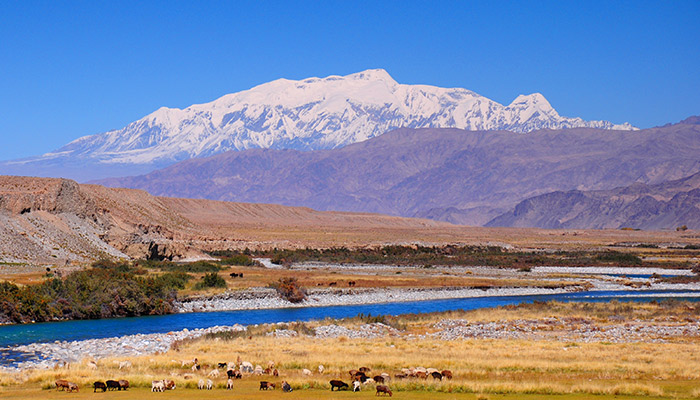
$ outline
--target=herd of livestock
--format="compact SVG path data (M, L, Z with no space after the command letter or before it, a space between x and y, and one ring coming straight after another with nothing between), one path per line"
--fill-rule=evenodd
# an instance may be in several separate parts
M214 384L211 378L217 378L221 376L219 369L226 369L227 384L226 389L233 390L234 379L241 379L245 374L280 376L274 362L270 361L265 369L258 365L254 367L250 362L243 362L239 359L237 363L220 363L207 374L207 379L199 379L197 388L201 390L213 390ZM351 385L338 379L329 380L331 391L338 390L351 390L355 392L360 391L364 385L375 384L376 395L394 395L387 384L392 378L389 374L383 373L372 376L368 367L362 367L358 369L347 371L351 381ZM452 379L453 375L450 370L440 370L433 368L414 367L416 368L405 368L395 374L393 378L398 379L412 378L441 380ZM94 392L112 390L125 390L129 388L129 381L123 380L117 380L97 381L93 383ZM176 389L176 384L172 379L152 380L151 392L162 392ZM267 381L260 381L260 390L273 390L279 386L283 392L292 392L292 386L284 380L279 384ZM63 379L59 379L55 382L57 390L64 390L70 392L79 391L78 385ZM196 358L192 362L192 372L200 371L201 367ZM318 374L323 374L325 370L324 365L318 365ZM311 376L312 372L307 369L302 369L302 375ZM186 374L184 379L192 379L194 375ZM186 365L187 361L182 361L182 367Z

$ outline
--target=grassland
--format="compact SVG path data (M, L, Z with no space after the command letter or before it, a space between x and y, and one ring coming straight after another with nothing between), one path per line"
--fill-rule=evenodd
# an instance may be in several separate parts
M559 340L555 331L544 335L539 340L479 339L439 340L428 335L436 322L448 319L464 319L475 322L574 317L590 319L600 329L637 322L653 324L676 323L698 324L699 311L695 305L688 303L618 303L596 304L539 303L530 305L476 311L410 315L390 318L382 321L402 328L402 334L371 339L350 339L346 337L321 338L312 336L272 337L266 334L280 326L258 326L244 335L217 335L180 343L167 353L130 358L133 367L119 371L117 362L125 358L99 360L98 369L91 369L86 361L55 370L0 374L0 398L76 398L94 396L86 387L96 380L129 379L133 387L129 392L100 394L105 397L131 399L149 396L150 381L154 379L174 379L179 388L172 392L151 395L172 398L225 398L260 399L266 398L315 399L374 398L373 386L364 387L361 393L330 393L328 382L331 378L349 381L347 371L362 366L370 367L373 373L387 372L392 376L403 368L419 366L453 370L454 379L446 381L414 379L394 379L389 383L395 398L416 399L579 399L646 398L686 399L700 397L700 338L688 334L666 339L663 344L643 341L616 343ZM238 357L263 366L274 360L281 376L248 376L236 381L233 393L223 389L224 378L213 379L218 387L210 392L195 390L196 383L221 362L235 361ZM257 389L259 380L288 381L296 390L290 394L261 392ZM51 389L53 381L60 378L71 380L82 386L80 394L67 394ZM368 317L339 321L318 321L302 325L303 330L331 322L351 327L368 322ZM197 357L203 368L195 373L181 364L181 360L191 360ZM315 372L311 377L301 374L304 367ZM326 366L324 374L317 373L318 364Z

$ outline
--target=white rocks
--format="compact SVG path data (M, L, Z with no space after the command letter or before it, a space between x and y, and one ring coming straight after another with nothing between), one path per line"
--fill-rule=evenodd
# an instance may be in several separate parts
M256 288L243 291L230 292L210 298L202 299L190 299L175 304L177 312L212 311L313 307L344 305L353 305L398 302L477 297L552 294L569 292L573 289L519 288L497 288L491 289L449 288L377 288L308 289L307 299L300 303L292 303L280 298L273 289L261 288Z
M15 351L41 354L48 359L41 361L29 361L18 364L17 369L34 368L50 368L62 363L72 363L77 362L84 358L98 359L115 356L133 356L145 354L160 353L168 351L173 343L180 340L199 337L206 334L232 330L237 331L247 330L244 326L238 324L231 326L219 326L203 329L185 329L175 332L147 334L140 334L117 337L76 341L58 341L51 343L36 343L14 347ZM9 370L13 368L3 367Z
M375 338L389 336L397 336L401 334L397 329L381 323L363 324L356 329L351 329L341 326L332 324L317 327L315 330L316 337L323 338L328 338L345 337L354 339L359 338Z

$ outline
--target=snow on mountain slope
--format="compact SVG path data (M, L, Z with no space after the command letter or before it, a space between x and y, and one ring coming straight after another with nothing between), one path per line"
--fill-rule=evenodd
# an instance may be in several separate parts
M349 75L306 79L298 81L280 79L237 93L226 95L210 103L195 105L182 109L162 108L121 129L77 139L53 153L38 158L84 158L106 163L140 164L167 163L234 150L254 148L328 149L340 147L374 137L398 127L420 128L451 127L472 130L507 130L522 133L540 129L555 129L581 127L626 130L636 129L628 124L617 125L604 121L585 121L579 118L561 117L541 94L520 95L510 105L505 106L465 89L399 84L384 70L375 69Z

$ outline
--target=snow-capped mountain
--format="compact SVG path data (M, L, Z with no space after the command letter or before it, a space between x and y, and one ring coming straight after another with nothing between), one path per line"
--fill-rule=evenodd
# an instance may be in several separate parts
M162 108L121 129L79 138L58 150L30 160L84 159L103 164L168 164L189 158L207 156L226 151L254 148L330 149L365 140L399 127L420 128L451 127L472 130L507 130L522 133L540 129L555 129L581 127L626 130L637 129L627 123L618 125L605 121L588 121L560 116L540 93L517 97L510 105L505 106L466 89L398 84L385 70L375 69L344 76L331 76L324 78L311 78L298 81L280 79L237 93L226 95L210 103L193 105L184 109Z

